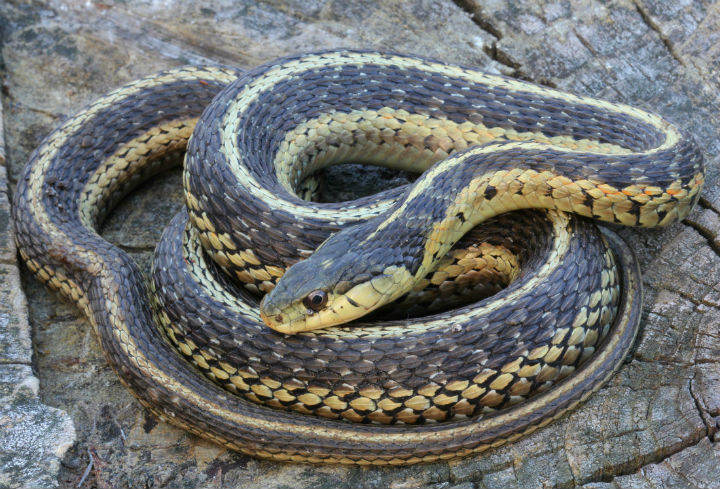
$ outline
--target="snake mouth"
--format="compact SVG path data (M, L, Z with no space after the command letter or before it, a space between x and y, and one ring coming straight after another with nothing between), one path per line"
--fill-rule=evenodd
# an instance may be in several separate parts
M273 324L273 320L276 322L282 322L284 317L280 314L276 314L272 319L262 311L261 310L260 314L262 321L267 325L271 327L274 323Z
M260 316L263 322L269 327L273 329L278 330L278 326L284 322L285 318L281 310L272 306L267 306L266 301L267 295L262 298L260 305Z

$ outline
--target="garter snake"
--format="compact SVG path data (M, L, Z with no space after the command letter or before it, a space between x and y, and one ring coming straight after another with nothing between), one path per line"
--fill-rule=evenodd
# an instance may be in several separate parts
M14 195L13 216L20 256L38 278L78 304L96 330L108 360L141 403L162 418L234 450L276 460L370 464L406 464L468 455L519 438L571 410L610 377L627 353L638 328L642 289L635 259L623 241L561 211L628 225L661 226L685 217L698 198L704 176L702 157L693 140L659 117L637 109L578 96L466 68L395 54L342 51L303 55L272 62L242 74L227 68L182 68L128 84L93 103L56 129L31 156ZM357 290L388 293L387 276L399 284L429 271L469 225L505 211L532 207L551 209L545 217L509 217L531 249L545 241L540 258L526 258L521 275L502 292L472 308L377 327L341 327L289 336L260 327L256 303L225 277L232 276L251 291L273 291L262 313L275 329L293 331L313 328L318 317L333 323L341 304L371 308L378 300ZM161 254L150 286L126 253L100 238L95 229L120 196L145 177L164 168L167 154L183 151L187 144L185 180L187 214L176 217L160 247L178 255ZM347 160L422 171L442 159L412 187L349 203L319 204L301 201L295 194L304 178L327 165ZM275 287L275 279L341 227L353 239L331 238L320 249L352 255L356 244L374 234L387 244L413 208L425 226L413 249L391 244L401 259L386 266L373 258L353 278L343 257L320 258L308 275L301 260ZM173 343L212 377L260 405L210 383L173 349L153 321L154 315ZM544 239L522 230L526 219L538 221L548 234ZM322 417L390 423L424 421L421 425L352 424ZM222 284L239 291L239 298L211 295ZM153 310L153 303L190 305L197 309ZM217 265L202 266L201 241ZM317 311L310 296L318 289L326 295ZM187 323L208 324L210 333L189 331ZM529 340L524 323L542 325ZM272 406L311 412L320 416L304 416ZM369 218L377 225L352 232ZM492 209L473 216L476 203ZM596 259L573 253L590 248ZM447 197L441 188L450 189L463 198ZM254 328L238 332L239 321Z

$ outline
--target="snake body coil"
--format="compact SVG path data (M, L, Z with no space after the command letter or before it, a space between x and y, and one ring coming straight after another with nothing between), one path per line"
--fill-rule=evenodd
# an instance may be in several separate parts
M139 401L162 418L234 450L265 458L318 462L402 464L464 456L511 441L546 424L581 402L614 372L630 348L640 319L641 293L637 265L629 249L610 232L602 239L593 225L559 211L630 225L663 225L685 216L697 200L704 177L701 155L692 141L657 116L629 107L576 96L459 67L398 55L344 51L291 57L242 74L226 68L184 68L132 83L93 103L52 133L32 156L16 190L13 213L20 254L33 274L78 304L95 328L110 362ZM227 273L253 291L272 292L264 310L266 320L279 330L295 331L315 327L313 321L338 314L340 302L364 306L360 289L395 297L385 277L408 289L411 276L420 283L470 224L505 211L533 207L553 210L547 214L525 214L489 224L512 231L480 231L479 239L503 248L517 248L522 271L505 290L477 305L423 319L407 319L373 328L334 328L290 337L261 327L256 301L238 289L239 299L226 295ZM184 175L188 213L175 219L164 237L158 261L150 290L130 257L98 236L95 228L119 197L139 181L166 166L168 154L183 152L192 131ZM412 187L345 204L312 204L295 197L303 180L322 167L347 160L422 170L443 159ZM367 270L353 274L342 259L316 261L311 285L301 261L275 286L284 269L310 254L331 232L376 217L376 227L347 241L331 237L318 255L351 247L372 233L384 240ZM328 313L308 312L303 290L326 287L332 297ZM425 224L413 247L391 241L408 217ZM153 315L187 358L240 397L209 382L164 340ZM204 266L199 240L225 274ZM525 255L517 240L532 240L540 252ZM469 201L492 209L470 219ZM326 417L397 425L352 424ZM528 224L548 234L534 238ZM276 407L317 414L306 417ZM167 306L153 312L153 303Z

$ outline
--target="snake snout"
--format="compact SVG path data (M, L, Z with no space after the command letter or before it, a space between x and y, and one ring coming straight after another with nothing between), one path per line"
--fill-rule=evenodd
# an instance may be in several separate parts
M284 317L280 309L272 305L268 305L266 302L267 295L261 300L260 307L260 315L262 320L267 326L272 327L276 324L284 322Z
M285 321L285 317L281 308L274 304L269 298L270 294L265 294L265 295L260 302L260 318L265 324L274 329L277 329L277 326Z

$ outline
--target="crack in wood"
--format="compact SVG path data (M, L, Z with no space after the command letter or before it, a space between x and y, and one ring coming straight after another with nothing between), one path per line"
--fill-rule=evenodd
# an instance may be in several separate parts
M652 18L649 12L639 0L632 0L632 2L643 21L651 30L657 33L661 41L669 53L681 66L686 67L685 62L682 57L677 51L667 35L663 33L660 27Z
M471 20L479 27L486 32L494 37L499 41L503 38L501 31L495 27L489 19L483 15L480 5L476 4L473 0L452 0L455 4L467 13L471 15Z
M598 51L594 48L587 38L583 35L580 32L577 28L573 28L572 31L577 38L584 47L590 51L592 55L596 57L599 55ZM602 65L605 70L607 71L606 65Z
M720 309L720 304L709 301L706 299L698 299L690 294L690 293L682 290L665 285L662 285L661 289L678 295L682 298L693 304L695 306L705 306L714 309ZM657 311L652 313L664 317L668 317L660 315Z
M619 472L609 478L594 480L588 480L582 484L601 483L614 483L615 479L624 476L631 476L639 473L649 466L661 464L672 457L681 453L682 452L695 446L702 442L706 437L702 436L690 443L677 450L655 459L651 459L645 462L634 470L623 472ZM619 487L625 487L624 484Z
M698 222L690 218L686 218L682 223L693 229L701 235L706 240L708 245L716 255L720 257L720 244L717 240L717 234L710 229L704 226ZM714 213L714 209L709 209L712 210Z
M693 377L690 381L688 387L690 395L701 418L706 427L708 439L712 442L714 441L715 435L720 429L720 417L713 416L707 408L700 395L695 392L694 386L697 381L697 376L700 371L696 368Z
M498 44L503 37L501 31L493 25L489 18L483 14L481 7L472 0L452 0L454 4L470 15L472 22L479 28L491 36L496 39L489 45L482 46L483 51L493 60L511 69L510 75L514 77L548 86L556 89L556 85L550 80L535 80L522 70L521 63L517 62L506 52L501 49Z
M15 109L27 110L31 112L40 114L50 118L56 121L65 118L67 114L56 113L46 110L34 107L18 102L12 102L9 106Z
M720 209L717 208L711 201L706 198L701 196L698 202L698 204L701 208L708 209L712 211L716 214L720 215Z

